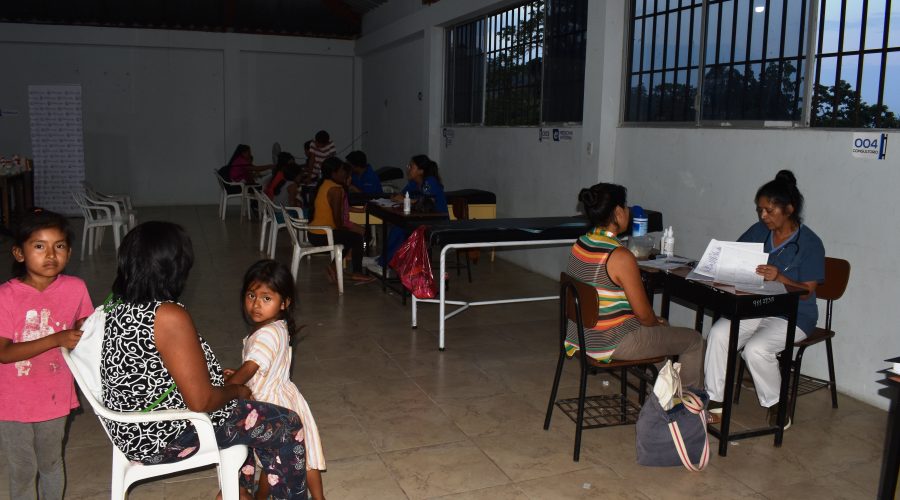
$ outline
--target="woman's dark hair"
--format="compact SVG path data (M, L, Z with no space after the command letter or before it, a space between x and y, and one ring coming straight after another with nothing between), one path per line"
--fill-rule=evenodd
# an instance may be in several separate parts
M308 152L311 146L312 142L311 140L307 140L309 141L305 141L303 146L305 152Z
M326 143L330 141L330 136L328 132L324 130L321 130L316 133L315 137L315 141L318 143Z
M235 149L230 159L227 164L232 165L236 158L237 158L245 152L250 151L250 147L245 144L239 144Z
M279 319L285 320L289 336L292 341L296 331L293 315L295 303L295 287L293 277L286 265L273 260L266 259L255 262L245 273L240 297L241 310L246 324L253 324L244 307L244 298L254 283L263 284L277 293L287 302L285 309L280 314Z
M592 225L595 227L605 226L611 223L614 217L614 211L616 207L627 207L627 190L624 186L608 183L599 183L587 188L582 189L579 194L578 199L582 205L583 211L587 216Z
M797 180L793 173L789 170L781 170L776 175L774 179L761 186L757 191L754 201L758 202L761 197L766 197L775 205L779 207L783 210L789 205L793 207L793 212L788 216L798 224L802 222L802 214L804 198L797 187Z
M34 232L45 229L57 229L63 233L67 245L71 248L72 240L72 233L68 219L64 216L54 212L36 208L28 213L18 222L13 229L13 247L23 248L25 244ZM12 275L17 278L21 278L25 276L26 272L26 267L24 262L19 262L14 260L12 266Z
M420 154L412 157L411 160L418 168L424 170L424 178L430 177L434 177L441 186L443 186L437 163L433 161L426 155Z
M118 251L117 274L112 289L114 295L129 303L143 303L153 301L176 301L183 290L193 262L192 242L183 227L174 223L157 221L149 221L139 225L129 232L122 241Z

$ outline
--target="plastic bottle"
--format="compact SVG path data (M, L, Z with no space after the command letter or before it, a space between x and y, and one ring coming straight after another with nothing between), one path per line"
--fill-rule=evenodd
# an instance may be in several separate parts
M661 250L664 256L668 258L674 256L674 244L675 240L673 227L669 226L664 232L663 239L661 246Z
M633 217L632 226L632 237L642 237L647 234L648 224L648 220L642 207L638 205L636 205L631 208L631 212Z
M410 214L411 210L411 200L409 194L409 192L406 192L403 201L403 213L406 215Z

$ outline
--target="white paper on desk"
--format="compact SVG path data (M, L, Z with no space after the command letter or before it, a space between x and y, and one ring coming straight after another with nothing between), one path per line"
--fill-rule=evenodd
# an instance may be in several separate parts
M752 293L760 295L779 295L787 293L786 287L781 283L776 281L763 281L762 285L758 286L740 283L735 285L735 290L741 292Z
M391 199L385 198L378 198L376 199L371 200L371 201L376 204L383 207L391 207L395 205L395 201L394 203Z
M678 262L665 260L666 259L657 259L655 260L638 261L640 266L654 269L665 270L669 270L681 267L683 267L687 261L683 260Z
M762 243L754 243L721 241L712 239L703 254L700 260L694 269L694 273L713 278L717 277L717 273L721 252L723 247L728 247L760 252L764 252Z
M719 254L715 278L717 282L732 284L746 284L759 287L763 286L763 277L756 273L757 266L768 264L768 254L762 251L756 251L728 245L723 245Z

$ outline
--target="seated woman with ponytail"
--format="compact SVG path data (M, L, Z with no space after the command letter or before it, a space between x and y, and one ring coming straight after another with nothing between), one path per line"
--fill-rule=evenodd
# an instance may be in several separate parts
M798 189L795 175L790 170L780 170L776 177L759 188L755 196L756 211L759 220L741 235L739 242L763 243L765 252L769 254L768 263L757 267L756 272L767 281L778 281L784 284L806 289L808 293L801 297L798 307L795 341L801 340L814 330L818 316L815 293L817 285L824 280L825 253L822 241L809 227L802 223L803 196ZM741 320L737 345L753 378L760 405L769 409L769 423L774 426L780 395L781 376L776 355L783 350L787 331L787 319L783 317L766 317ZM721 418L721 406L724 396L725 374L731 320L722 318L713 325L709 334L705 363L706 387L710 397L710 423L718 423Z
M669 326L665 319L656 316L645 292L635 256L618 240L617 235L627 229L631 218L626 199L626 188L615 184L601 183L580 191L579 200L593 228L573 245L566 271L571 276L596 288L601 301L597 325L585 325L585 345L587 355L604 362L615 360L635 360L667 355L678 355L681 366L681 379L684 386L699 388L703 380L703 342L700 333L689 328ZM570 357L578 351L578 336L574 323L569 322L565 346Z

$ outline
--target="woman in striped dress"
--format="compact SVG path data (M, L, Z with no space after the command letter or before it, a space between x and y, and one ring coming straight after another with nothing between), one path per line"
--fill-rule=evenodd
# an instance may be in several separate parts
M566 272L575 278L596 288L599 299L599 315L597 325L586 326L585 339L587 354L601 362L638 359L667 355L677 355L681 364L681 378L684 386L701 388L703 380L703 341L699 332L688 328L669 326L665 320L656 316L650 304L642 283L636 257L617 240L617 235L627 229L630 215L626 200L626 188L617 184L600 183L579 192L579 200L593 228L573 245ZM569 322L565 347L571 357L578 349L578 338L574 323Z

